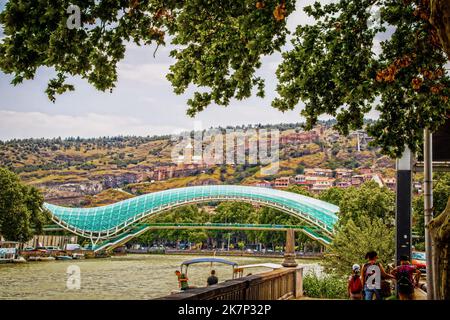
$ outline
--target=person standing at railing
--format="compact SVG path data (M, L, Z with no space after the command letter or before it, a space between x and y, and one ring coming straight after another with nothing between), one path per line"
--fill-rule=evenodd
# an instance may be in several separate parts
M207 282L207 286L209 286L214 285L218 283L218 276L217 278L215 270L211 270L211 275L208 277Z
M176 270L175 273L178 279L179 288L184 291L185 290L189 289L188 279L184 273L182 273L178 270Z

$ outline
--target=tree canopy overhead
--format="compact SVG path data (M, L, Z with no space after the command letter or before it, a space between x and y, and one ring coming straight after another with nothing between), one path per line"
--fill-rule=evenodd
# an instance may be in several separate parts
M117 80L117 63L124 58L127 43L166 45L169 41L175 48L170 55L176 59L167 76L177 94L185 93L188 87L192 86L198 89L188 101L188 114L194 116L211 104L228 105L235 99L246 99L254 93L264 97L264 80L256 75L263 56L284 50L288 33L286 21L295 9L295 0L184 0L16 0L7 2L5 8L0 14L0 20L5 36L0 43L0 70L13 76L13 85L32 78L40 66L53 67L58 75L48 83L47 94L53 102L56 95L75 88L65 81L72 76L81 76L98 89L104 91L113 89ZM374 108L380 113L379 119L369 126L369 132L387 155L398 156L406 143L414 152L418 148L424 127L435 129L442 124L450 108L449 76L445 66L447 60L441 42L443 34L430 23L430 16L437 1L421 0L338 0L323 6L319 1L303 10L315 21L311 24L298 26L292 38L292 49L285 52L277 73L279 83L277 87L278 96L271 104L281 111L289 110L301 103L306 104L301 114L306 118L306 129L311 128L321 115L327 114L337 118L337 129L342 133L362 127L364 116ZM82 27L74 30L67 27L69 4L80 6ZM376 45L381 39L380 48L376 49Z

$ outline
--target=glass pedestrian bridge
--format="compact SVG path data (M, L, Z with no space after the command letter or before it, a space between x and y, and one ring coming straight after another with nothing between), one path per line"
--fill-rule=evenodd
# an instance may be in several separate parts
M340 208L327 202L290 192L260 187L225 185L209 185L171 189L148 194L129 199L110 205L92 208L69 208L45 203L44 207L51 212L53 221L68 231L90 239L93 244L116 237L122 234L129 233L145 220L165 211L188 204L215 201L240 201L263 205L281 210L304 221L325 235L332 237L335 223L339 220L336 214Z

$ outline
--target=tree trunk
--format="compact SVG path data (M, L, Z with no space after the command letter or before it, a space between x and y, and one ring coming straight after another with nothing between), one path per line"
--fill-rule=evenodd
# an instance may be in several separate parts
M437 31L444 50L447 54L447 56L450 60L450 1L446 0L431 0L430 4L431 12L430 20L431 24L435 27Z
M435 284L437 284L437 296L434 298L441 300L450 300L450 270L449 266L450 254L449 248L450 242L450 197L444 212L430 222L429 226L432 239L435 248L434 265L436 269L436 275Z

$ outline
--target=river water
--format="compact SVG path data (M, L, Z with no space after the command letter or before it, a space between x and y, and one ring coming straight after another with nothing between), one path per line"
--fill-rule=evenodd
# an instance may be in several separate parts
M150 299L168 295L172 291L178 289L178 283L174 271L180 268L180 264L186 260L201 256L161 255L129 255L100 259L93 259L65 261L31 262L23 264L0 264L0 299L121 299ZM189 267L188 274L190 285L204 286L211 269L210 264L197 264ZM233 257L222 257L228 260L236 262L241 265L269 262L281 263L283 259L271 258ZM67 289L68 269L74 265L78 266L80 271L80 289ZM220 282L232 278L232 270L230 266L215 264L211 267L216 270ZM299 265L304 265L306 270L315 270L319 269L317 261L305 260L298 260ZM263 268L255 268L248 271L254 274L268 270Z

